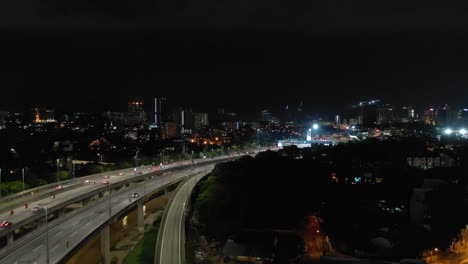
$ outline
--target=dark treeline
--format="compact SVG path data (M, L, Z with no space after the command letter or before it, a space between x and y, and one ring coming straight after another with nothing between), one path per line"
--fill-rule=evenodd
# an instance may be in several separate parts
M304 217L312 214L321 216L324 220L323 228L338 247L372 251L369 241L374 237L384 236L392 242L394 246L392 257L416 257L426 248L437 246L443 247L449 244L451 239L468 220L466 202L466 192L459 185L447 184L430 192L427 199L428 211L433 214L430 231L421 227L410 225L409 206L413 189L422 185L424 178L441 178L451 182L455 179L460 179L461 168L443 168L425 171L407 166L406 156L427 151L427 142L407 141L382 141L343 144L333 147L316 147L305 149L289 147L277 152L263 152L255 158L245 157L233 162L217 165L215 169L196 189L195 214L207 235L222 241L229 235L237 232L243 228L270 229L300 229L304 221ZM360 184L349 184L353 177L361 177L365 173L371 173L373 178L382 178L382 183ZM348 184L344 184L347 177Z

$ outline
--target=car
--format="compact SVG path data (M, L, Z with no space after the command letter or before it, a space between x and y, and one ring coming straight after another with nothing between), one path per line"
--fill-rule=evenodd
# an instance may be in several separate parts
M142 171L138 171L138 174L142 174Z
M135 192L136 193L132 193L132 198L138 198L139 196L139 194Z
M105 180L106 179L109 179L109 176L108 175L104 175Z
M39 205L35 206L32 208L31 209L32 212L39 212L44 210L43 205L41 204L37 204Z
M60 185L58 186L56 186L55 189L58 190L62 189L62 186Z
M102 180L102 184L107 185L110 183L108 180L104 180L103 182Z
M92 181L88 180L85 180L84 183L90 183Z
M121 176L125 174L124 172L120 172L119 175Z
M11 226L12 224L13 223L6 221L4 221L0 223L0 228L7 228Z

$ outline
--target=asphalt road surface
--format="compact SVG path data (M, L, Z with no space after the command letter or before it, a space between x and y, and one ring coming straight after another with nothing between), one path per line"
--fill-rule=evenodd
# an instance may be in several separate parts
M25 263L46 263L47 252L49 252L50 263L56 263L61 259L67 255L70 250L105 222L109 217L109 201L108 196L87 208L81 213L66 221L51 228L45 233L37 237L22 247L18 248L6 257L0 260L0 263L16 264ZM170 173L157 177L131 188L125 188L111 195L111 215L115 214L127 206L127 205L136 201L142 197L146 191L156 189L177 179L185 177L190 173L190 168L186 170ZM212 164L195 169L200 171L212 168ZM131 198L131 194L135 192L139 193L140 197L135 199ZM46 235L48 235L48 244L47 242ZM111 184L113 179L111 178Z
M186 203L190 193L196 184L205 174L198 174L197 176L192 178L182 186L176 194L171 204L168 209L167 217L165 221L162 236L160 251L160 263L180 264L185 263L185 254L183 254L182 249L185 245L184 243L185 239L184 222L183 224Z

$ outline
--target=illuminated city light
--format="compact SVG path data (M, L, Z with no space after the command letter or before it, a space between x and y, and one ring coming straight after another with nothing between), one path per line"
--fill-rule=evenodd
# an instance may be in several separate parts
M453 131L449 128L448 128L446 129L445 129L444 133L448 135L452 134Z
M467 130L465 129L460 129L459 132L460 134L465 135L467 132Z
M317 130L319 127L319 125L317 124L313 124L312 128L315 130Z

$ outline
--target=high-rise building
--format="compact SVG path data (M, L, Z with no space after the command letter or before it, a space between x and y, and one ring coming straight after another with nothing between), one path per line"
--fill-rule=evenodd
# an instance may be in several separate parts
M457 123L461 124L462 125L467 126L468 124L468 108L462 108L464 109L459 110L457 114Z
M133 101L128 102L128 112L136 113L140 112L144 112L143 105L144 104L140 101L137 100Z
M435 117L435 109L432 107L430 107L424 111L424 123L430 125L435 125L436 122Z
M444 126L451 125L454 123L456 115L452 109L448 104L446 104L441 106L436 109L435 114L436 125Z
M160 126L162 122L168 121L167 120L167 105L166 101L167 101L165 97L160 97L158 98L154 98L154 120L153 120L155 125Z
M194 122L193 113L191 109L189 109L179 108L176 112L176 119L178 130L181 134L185 134L186 130L190 130L194 128Z
M124 121L125 125L130 126L139 126L143 125L146 121L146 114L143 107L143 103L140 101L136 100L134 101L130 101L128 104L128 111L125 115L124 117Z
M358 106L359 108L359 123L365 125L374 125L379 121L378 118L378 111L380 103L380 100L370 100L368 101L364 101L360 102Z
M163 140L172 139L178 137L179 133L178 135L177 123L173 121L166 121L168 122L163 122L161 128L161 137Z
M194 128L198 130L208 126L209 124L208 118L208 114L206 113L194 113Z
M415 119L415 112L413 107L409 106L403 106L403 107L390 104L382 104L378 109L378 123L380 124L393 123L404 123L413 122Z
M262 110L260 114L260 121L265 122L271 122L273 117L272 113L268 110Z

